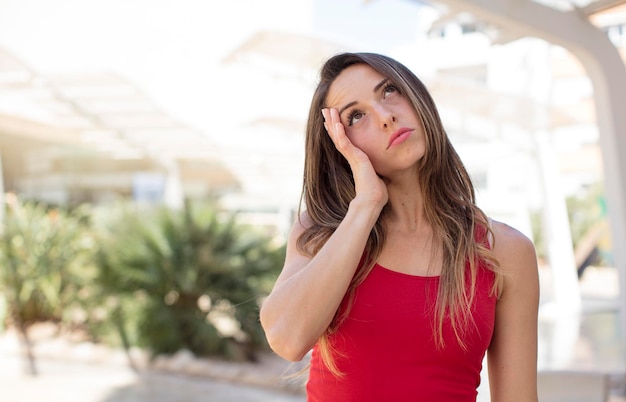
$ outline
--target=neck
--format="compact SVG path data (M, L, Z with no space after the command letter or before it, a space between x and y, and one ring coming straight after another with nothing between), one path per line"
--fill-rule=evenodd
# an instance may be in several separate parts
M417 231L426 226L430 226L425 217L424 198L419 184L417 180L413 180L409 183L400 184L395 182L388 184L389 203L390 209L388 217L388 221L395 229L405 231L412 232Z

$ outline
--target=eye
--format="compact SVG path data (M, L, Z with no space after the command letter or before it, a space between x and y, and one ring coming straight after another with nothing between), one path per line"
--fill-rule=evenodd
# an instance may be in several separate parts
M393 84L389 83L383 89L383 94L385 98L389 96L394 93L398 93L400 92L398 88L398 87Z
M347 121L348 119L348 126L351 126L355 124L365 115L364 113L357 110L353 110L349 115Z

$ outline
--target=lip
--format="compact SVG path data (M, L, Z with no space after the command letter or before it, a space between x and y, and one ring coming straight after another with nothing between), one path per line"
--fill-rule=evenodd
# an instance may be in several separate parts
M387 148L388 149L395 145L401 144L403 142L408 138L413 129L407 128L400 128L391 135Z

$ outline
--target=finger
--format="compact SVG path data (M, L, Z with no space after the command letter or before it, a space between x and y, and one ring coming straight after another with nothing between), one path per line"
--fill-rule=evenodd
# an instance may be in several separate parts
M337 150L345 156L346 147L348 146L349 140L346 136L341 123L328 123L328 133L331 139Z
M341 144L345 146L345 142L348 141L349 142L346 136L344 127L340 120L338 110L335 108L326 109L326 123L330 130L331 137L337 146Z
M330 108L328 112L332 124L338 123L342 123L341 122L338 110L335 108Z
M330 120L331 120L330 112L328 108L327 108L320 109L324 119L324 123L323 124L325 129L327 133L331 138L334 144L335 140L332 131L333 130L333 126Z
M336 148L346 159L351 166L357 164L362 152L351 142L346 133L344 125L341 122L338 110L335 108L322 109L326 119L325 126Z
M322 114L324 118L324 126L333 143L337 146L337 131L336 122L330 108L322 108Z
M344 156L348 157L347 152L352 144L349 139L345 133L344 127L339 121L334 124L333 136L334 134L334 141L337 148Z
M323 108L322 107L321 112L324 118L325 122L329 119L329 113L328 108Z

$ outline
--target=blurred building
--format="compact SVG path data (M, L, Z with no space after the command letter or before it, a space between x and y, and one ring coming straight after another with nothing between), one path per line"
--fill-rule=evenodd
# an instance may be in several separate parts
M207 111L216 123L203 127L185 121L159 106L139 85L118 74L97 72L51 74L26 63L7 50L0 50L0 150L5 190L19 193L22 197L57 203L101 202L121 197L180 205L182 198L218 198L226 208L240 210L249 221L277 227L285 233L298 207L304 154L304 130L309 102L320 65L327 56L343 50L366 50L363 44L380 33L366 24L348 27L356 39L351 40L342 27L318 27L329 14L330 1L306 1L293 17L303 25L300 30L260 28L245 36L219 60L219 75L223 85L215 89L228 111ZM391 5L420 9L412 31L405 30L402 45L388 47L388 53L409 65L425 80L440 107L444 124L474 178L480 205L494 218L505 220L532 237L530 214L544 206L547 188L561 191L560 201L603 179L591 83L578 61L567 50L538 39L512 37L506 32L436 1L390 2ZM585 2L541 1L551 6L585 7L591 18L625 54L625 6L605 1ZM358 13L375 8L380 15L387 3L381 0L359 3ZM558 163L547 166L553 155L558 157Z
M207 137L158 109L152 101L131 83L113 74L73 74L49 76L38 74L10 53L0 50L0 147L5 191L17 193L22 197L54 204L76 204L86 202L101 202L122 198L133 198L139 201L166 201L178 204L183 195L193 198L215 197L237 189L240 184L219 160L216 148Z

